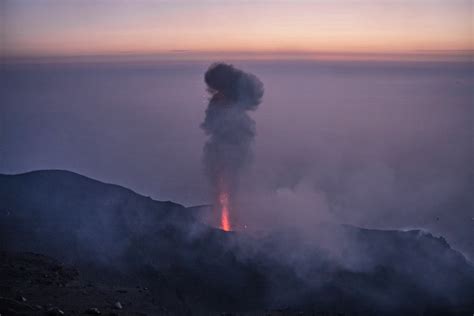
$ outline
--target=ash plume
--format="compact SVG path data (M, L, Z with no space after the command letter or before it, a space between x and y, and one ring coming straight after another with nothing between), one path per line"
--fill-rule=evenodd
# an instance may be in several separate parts
M204 165L206 174L212 186L217 203L219 203L219 194L225 191L226 199L233 197L236 192L239 174L251 160L251 146L256 133L255 122L249 115L248 111L256 110L261 101L264 91L262 82L255 76L237 69L229 64L217 63L210 66L205 75L205 81L211 96L205 114L205 118L201 127L209 137L204 147ZM232 206L232 198L230 198L230 206Z

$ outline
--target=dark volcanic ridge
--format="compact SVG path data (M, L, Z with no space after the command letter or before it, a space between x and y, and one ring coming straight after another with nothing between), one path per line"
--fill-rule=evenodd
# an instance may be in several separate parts
M176 203L156 201L119 186L103 183L68 171L38 171L17 175L0 175L0 276L4 282L0 288L0 313L8 315L7 310L25 314L43 314L51 307L61 308L68 314L81 314L91 308L100 308L104 314L135 315L139 313L151 315L218 315L223 312L247 314L269 312L289 315L301 312L310 314L339 313L346 315L471 315L474 308L474 266L462 254L452 249L444 239L420 230L402 231L372 230L333 224L322 224L314 228L315 234L311 240L295 231L270 232L259 237L236 232L227 233L200 222L199 208L187 208ZM113 309L116 301L121 302L123 309Z

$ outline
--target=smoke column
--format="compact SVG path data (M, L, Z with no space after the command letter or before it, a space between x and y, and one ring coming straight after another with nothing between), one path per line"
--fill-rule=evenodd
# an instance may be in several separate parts
M206 174L212 186L217 210L220 217L220 227L227 231L231 230L233 221L231 214L233 207L233 199L237 191L239 173L248 165L252 156L251 147L255 134L255 122L247 113L257 109L263 95L263 83L253 74L246 73L228 64L217 63L210 66L205 75L205 81L211 96L205 114L205 119L201 127L209 137L204 147L204 165Z

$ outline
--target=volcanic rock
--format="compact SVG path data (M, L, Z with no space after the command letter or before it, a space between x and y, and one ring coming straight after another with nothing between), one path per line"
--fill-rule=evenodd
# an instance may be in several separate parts
M90 308L84 313L91 315L100 315L101 313L99 309L97 308Z
M47 315L50 316L63 316L64 314L64 312L60 309L56 307L52 307L47 310Z

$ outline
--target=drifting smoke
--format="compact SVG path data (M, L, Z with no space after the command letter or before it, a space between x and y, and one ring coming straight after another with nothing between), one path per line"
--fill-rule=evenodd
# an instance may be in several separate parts
M221 215L220 225L223 230L231 230L230 210L232 207L232 198L236 193L238 182L238 175L251 159L251 147L255 134L255 121L248 115L248 111L256 110L261 101L263 94L263 84L256 76L244 72L228 64L217 63L210 66L205 75L205 80L211 97L206 112L205 119L201 126L204 131L210 136L204 147L204 158L205 170L213 189L216 204Z

